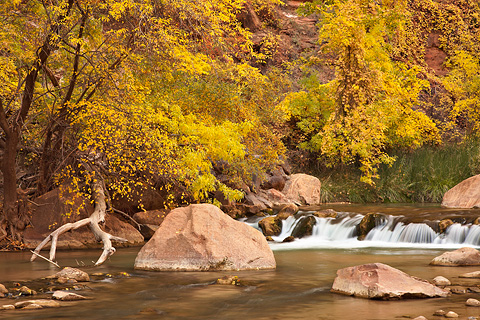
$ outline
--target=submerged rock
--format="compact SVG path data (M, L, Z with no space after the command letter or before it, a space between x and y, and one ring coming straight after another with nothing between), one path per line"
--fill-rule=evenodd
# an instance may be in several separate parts
M89 274L79 269L70 267L65 267L65 268L55 274L46 278L51 279L62 279L62 281L65 279L75 280L81 282L89 282L90 280Z
M60 307L59 303L53 300L45 299L38 299L36 300L31 300L23 301L15 303L15 308L24 308L28 306L33 304L41 307L42 308L55 308Z
M450 311L448 312L444 315L444 317L449 318L458 318L459 316L456 312Z
M439 286L447 286L451 285L451 282L446 278L442 276L438 276L434 278L432 282L436 285Z
M459 276L461 278L480 278L480 271L473 271L475 272L466 273Z
M449 292L431 284L426 281L413 277L399 270L387 265L380 263L373 263L341 269L337 271L337 276L334 281L331 291L337 293L359 297L372 299L391 300L410 298L419 298L446 297Z
M299 205L311 205L320 204L320 195L321 183L319 179L313 176L305 174L294 174L290 176L290 179L286 183L284 188L282 191L288 199Z
M87 298L83 296L75 293L66 291L58 290L53 293L52 299L64 301L71 301L84 300Z
M445 193L442 202L442 206L454 208L471 208L480 207L480 175L476 175L461 182L449 190Z
M271 269L276 267L275 258L264 236L257 230L241 222L234 220L223 212L216 206L208 204L194 204L189 206L172 210L150 241L141 249L136 258L135 263L135 269L163 271L195 271L228 270Z
M468 298L470 299L467 299L466 304L465 302L466 306L480 307L480 301L476 299L472 298Z
M0 296L7 294L9 292L7 288L2 284L0 284Z
M468 247L464 247L453 251L446 252L439 256L434 258L430 263L430 265L447 266L463 266L480 265L480 252L474 248Z

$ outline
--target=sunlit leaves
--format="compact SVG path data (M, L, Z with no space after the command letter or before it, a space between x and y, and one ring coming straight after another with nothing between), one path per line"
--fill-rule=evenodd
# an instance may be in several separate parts
M331 62L335 68L335 79L328 83L306 86L307 92L293 94L288 97L292 116L296 117L297 125L310 138L302 145L312 152L318 152L321 158L330 166L341 163L358 165L362 173L362 181L373 185L380 163L391 164L394 159L388 155L387 149L396 147L415 148L427 142L436 142L438 138L438 131L432 121L424 115L412 109L418 101L418 96L423 89L428 87L428 82L418 78L419 69L393 60L395 41L408 23L405 3L396 1L381 3L365 0L336 0L326 2L317 1L306 5L307 12L321 13L322 19L319 33L324 52L334 57Z

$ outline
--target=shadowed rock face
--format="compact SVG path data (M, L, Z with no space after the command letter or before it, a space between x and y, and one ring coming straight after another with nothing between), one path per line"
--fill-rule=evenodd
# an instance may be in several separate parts
M455 186L451 189L446 192L443 198L442 206L453 208L475 208L480 207L480 175L476 175L465 180Z
M480 265L480 252L473 248L468 247L464 247L450 252L446 252L439 256L434 258L430 263L431 265L446 266L465 266Z
M364 298L374 299L389 300L420 298L445 297L448 295L448 291L439 288L423 280L411 276L397 269L381 263L368 264L345 268L337 271L337 276L334 282L331 290L332 292Z
M196 204L172 210L163 222L152 238L140 251L135 261L135 269L166 271L193 271L226 270L271 269L276 267L274 256L266 240L261 232L241 222L236 221L221 211L218 207L208 204Z

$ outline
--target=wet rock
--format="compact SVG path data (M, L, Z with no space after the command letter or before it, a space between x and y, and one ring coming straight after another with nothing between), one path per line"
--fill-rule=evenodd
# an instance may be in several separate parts
M468 298L470 299L467 299L466 304L465 302L466 306L480 307L480 301L476 299L472 298Z
M22 309L27 310L31 310L40 309L44 308L42 306L35 303L31 303L33 304L30 304L22 308Z
M276 236L280 234L281 232L282 223L280 219L279 219L275 216L271 216L265 218L258 222L258 224L262 231L265 236Z
M450 252L446 252L439 256L434 258L430 263L430 265L447 266L463 266L476 265L480 265L480 252L473 248L468 247L464 247Z
M381 263L372 263L338 270L331 291L337 293L359 297L372 299L393 300L409 298L447 297L448 291L444 290L433 285L424 280L413 277L397 269Z
M376 213L367 213L362 219L360 223L358 224L356 228L358 237L358 240L364 240L368 233L380 223L385 217L384 215Z
M280 207L277 216L279 219L284 220L291 216L295 215L298 211L299 210L298 206L292 203L288 204L285 204L281 206Z
M312 214L315 216L321 218L336 218L338 214L337 212L332 209L328 209L324 210L318 211Z
M32 295L36 295L37 293L36 291L31 289L26 286L23 286L14 290L18 293L17 294L24 296Z
M288 199L297 204L302 205L309 205L320 204L320 195L321 183L319 179L315 177L305 174L292 174L290 178L286 183L284 188L282 192Z
M444 317L449 318L458 318L459 316L458 314L452 311L447 312L444 316Z
M237 277L239 276L225 276L216 280L216 284L225 285L240 285L240 279Z
M461 278L480 278L480 271L476 271L474 272L466 273L459 276Z
M78 281L74 279L70 279L66 277L60 277L56 279L59 284L75 283Z
M450 292L454 294L466 294L468 290L467 289L467 288L459 286L452 286L454 287L449 287Z
M241 222L234 220L212 204L194 204L187 207L178 208L171 211L150 241L141 249L136 258L135 263L135 269L166 271L193 271L226 270L271 269L276 267L275 259L273 253L261 232Z
M471 316L466 319L468 320L478 320L478 317L472 316Z
M65 268L55 274L51 276L47 277L47 279L71 279L75 280L79 282L87 282L91 281L89 275L85 272L79 269L70 267L65 267Z
M445 233L446 229L455 223L450 219L444 219L440 221L438 225L439 231L439 233Z
M434 278L432 282L436 285L439 286L447 286L451 285L451 282L446 278L442 276L438 276Z
M290 236L286 237L282 242L284 243L291 242L292 242L296 239L292 236Z
M441 310L436 310L433 315L436 316L444 316L447 312L443 310L439 309Z
M55 308L60 307L59 303L53 300L45 299L38 299L36 300L31 300L23 301L15 303L15 308L24 308L32 304L39 305L40 307L47 308Z
M15 306L13 305L4 305L0 307L0 310L14 310L15 308Z
M291 234L294 238L301 238L307 236L312 235L314 225L316 224L316 220L314 216L307 216L300 218L300 219L293 230Z
M476 175L465 180L461 182L449 190L445 193L442 202L442 206L454 208L469 208L480 207L480 175Z
M72 292L64 291L62 291L58 290L60 291L55 291L53 294L52 299L64 301L71 301L84 300L87 298L83 296Z
M9 292L7 288L2 284L0 284L0 297L8 293Z

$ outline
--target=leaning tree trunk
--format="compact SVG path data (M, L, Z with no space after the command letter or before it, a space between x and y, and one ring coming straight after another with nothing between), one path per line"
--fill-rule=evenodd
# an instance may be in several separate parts
M42 248L51 241L50 256L50 261L54 261L56 252L56 248L58 236L68 231L77 229L83 226L88 225L97 241L103 242L103 252L95 264L97 266L103 264L107 258L114 254L116 250L112 245L112 241L126 242L126 239L114 236L104 231L100 227L100 223L105 222L106 210L105 193L103 183L99 180L94 180L92 187L92 195L95 205L94 212L87 218L78 221L74 223L67 223L57 229L45 238L37 247L33 252L31 259L31 261L35 260Z

